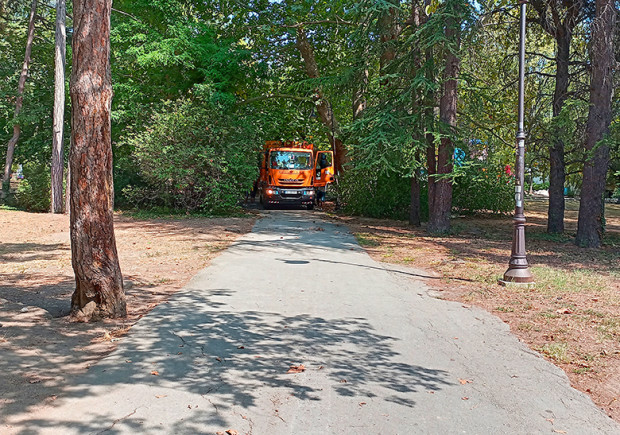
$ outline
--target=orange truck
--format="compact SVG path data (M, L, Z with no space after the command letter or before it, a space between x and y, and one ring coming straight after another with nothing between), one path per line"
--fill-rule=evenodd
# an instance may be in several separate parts
M333 151L316 151L312 143L292 141L266 141L261 154L260 175L258 181L258 191L261 202L266 209L279 205L305 206L309 209L313 209L318 189L324 190L326 185L334 181Z

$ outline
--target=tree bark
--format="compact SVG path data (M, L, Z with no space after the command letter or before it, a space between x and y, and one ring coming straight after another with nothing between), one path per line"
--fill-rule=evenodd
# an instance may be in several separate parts
M364 64L364 68L360 71L358 79L358 85L354 90L352 102L353 118L355 120L360 119L362 115L366 108L367 104L366 98L366 94L368 87L369 74L368 67Z
M18 87L16 100L14 117L18 118L23 105L23 95L31 58L32 45L34 37L36 12L38 0L32 0L31 9L29 17L29 21L28 30L24 60L18 83ZM21 133L21 125L15 120L13 127L13 135L7 145L7 151L2 181L2 196L5 197L10 189L10 183L14 153L17 144Z
M561 138L557 137L559 132L555 132L554 142L550 150L550 175L549 198L547 231L550 233L562 233L564 229L565 202L564 198L565 176L565 159L564 144ZM569 31L563 30L561 35L557 36L556 74L555 86L553 100L553 117L559 117L567 97L569 82L569 71L570 45L572 34L572 29Z
M316 100L317 104L316 109L320 119L328 129L328 136L334 152L334 163L336 174L342 173L344 165L347 161L347 154L343 142L338 138L339 130L337 121L334 115L331 103L327 100L321 88L319 86L316 90ZM305 30L302 26L296 27L297 45L299 51L304 62L305 71L309 78L319 78L320 76L313 49L308 40Z
M54 99L53 122L53 137L51 171L51 201L52 213L63 213L63 181L64 159L63 133L64 121L65 99L65 70L66 48L66 30L65 26L66 16L65 0L57 0L56 9L55 60L55 82Z
M608 132L612 117L612 110L614 58L614 40L616 13L615 0L597 0L595 5L596 11L592 26L591 59L592 59L590 95L590 107L587 122L585 148L589 155L584 165L576 241L579 246L597 248L601 246L604 230L604 195L607 171L609 166L609 146L601 141Z
M65 186L66 186L65 193L65 213L70 213L70 208L71 204L70 200L71 196L70 192L71 190L70 185L71 187L71 175L70 166L68 163L65 179L66 177ZM72 147L70 142L69 149L69 151Z
M444 71L444 79L443 92L440 101L440 118L441 128L444 129L437 154L437 174L441 176L450 174L453 169L454 144L451 138L453 134L457 119L457 82L460 66L460 60L457 53L460 42L460 37L457 23L452 18L447 21L445 32L446 39L455 43L454 48L449 50L446 56L446 65ZM445 177L437 178L434 184L434 192L433 207L430 211L428 231L442 233L450 231L450 217L452 201L452 181Z
M72 146L70 154L71 188L71 231L72 263L76 280L76 288L72 298L72 315L77 319L85 321L95 320L105 317L121 317L126 315L126 305L121 272L116 249L113 221L113 195L111 129L111 110L112 92L110 68L110 24L111 0L75 0L74 6L73 66L71 77L70 92L72 104Z
M379 25L381 33L380 39L382 48L380 59L380 73L381 75L385 74L385 69L396 56L396 48L395 43L399 36L401 31L401 29L398 18L399 18L399 0L388 0L391 6L386 9L379 20Z

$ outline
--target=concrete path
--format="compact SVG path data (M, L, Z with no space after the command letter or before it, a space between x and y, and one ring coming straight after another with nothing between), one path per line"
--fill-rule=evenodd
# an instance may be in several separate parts
M264 214L252 232L220 256L179 294L141 320L113 353L83 375L56 402L56 406L12 421L14 433L25 434L148 433L191 434L224 432L231 429L241 434L410 434L423 433L512 434L519 433L620 434L620 426L603 414L585 395L571 388L563 372L521 344L501 321L486 312L433 298L414 270L398 270L370 259L344 227L321 221L312 212L276 211ZM304 364L305 372L287 373L290 367Z

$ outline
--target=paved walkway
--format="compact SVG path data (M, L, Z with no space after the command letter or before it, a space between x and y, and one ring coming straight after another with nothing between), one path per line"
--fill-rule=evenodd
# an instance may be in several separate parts
M80 377L56 402L56 406L13 422L16 434L150 433L193 434L235 430L240 434L390 434L443 433L512 434L519 433L620 434L620 426L603 414L585 395L571 388L564 373L521 344L501 321L486 312L433 298L413 269L397 269L371 260L344 227L321 221L311 212L276 211L264 214L253 231L221 255L176 296L143 318L113 353ZM290 367L304 364L305 372L287 373Z

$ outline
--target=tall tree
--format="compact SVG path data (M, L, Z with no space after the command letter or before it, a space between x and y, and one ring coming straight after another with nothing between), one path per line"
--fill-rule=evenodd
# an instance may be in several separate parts
M72 143L70 155L71 187L71 211L70 215L71 231L72 263L76 280L76 288L72 297L72 313L75 318L87 321L107 317L121 317L126 315L126 303L115 241L113 221L113 195L111 129L111 111L112 93L110 63L110 26L111 0L74 0L74 10L73 63L70 88L72 107Z
M339 130L337 121L335 117L333 107L330 101L328 101L322 89L319 86L316 90L316 108L320 119L329 130L329 134L330 142L334 149L334 165L337 173L341 173L347 160L346 150L342 141L338 136ZM307 76L312 79L318 79L320 76L318 67L312 46L309 41L303 23L295 25L296 31L296 35L297 47L302 58Z
M425 137L422 113L423 115L425 101L428 90L425 93L418 90L412 94L412 112L418 114L417 121L417 127L414 131L412 147L415 149L415 163L418 167L415 168L410 181L410 196L409 223L414 226L421 226L421 170L419 166L422 160L422 145L425 141ZM411 5L411 13L409 25L416 31L426 23L427 17L423 7L429 2L418 0L412 0ZM421 48L416 45L412 47L413 67L411 73L412 79L424 75L423 60ZM429 188L433 181L431 176L428 180ZM433 146L433 157L435 151Z
M554 0L550 1L532 0L531 4L537 13L537 21L544 30L556 40L557 49L555 58L556 63L555 86L553 96L553 118L557 118L561 113L568 95L570 78L569 68L570 60L570 47L575 27L582 19L584 15L584 5L583 0ZM566 175L565 162L565 145L558 131L553 133L553 143L549 151L550 166L549 183L549 198L547 232L552 233L562 233L564 229L564 215L565 211L564 188Z
M65 98L65 70L66 48L66 13L65 0L57 0L56 9L55 57L55 83L54 98L53 121L53 137L51 171L51 208L53 213L63 213L63 176L64 162L63 141Z
M15 148L19 140L21 131L21 127L17 119L21 111L23 104L23 95L31 58L32 44L34 39L35 23L37 4L37 0L33 0L31 5L24 61L22 67L18 84L17 95L15 106L15 113L14 115L15 121L13 125L13 135L7 145L6 159L2 181L2 195L5 196L10 188L10 181Z
M585 148L588 154L584 167L580 202L576 242L579 246L596 248L601 245L604 228L604 202L603 198L609 164L609 146L603 140L609 129L612 117L613 75L615 65L614 48L616 25L616 7L615 0L596 0L595 18L592 23L590 105L586 129Z
M460 60L459 56L461 24L457 18L459 14L460 0L456 0L447 3L452 7L447 16L444 33L447 45L446 49L445 66L443 74L443 85L439 108L440 125L442 132L438 148L435 173L439 176L434 183L432 209L430 209L428 229L431 232L447 232L450 228L450 216L452 204L452 181L448 176L452 173L454 148L453 137L457 121L457 103L458 99L457 82L460 66Z

